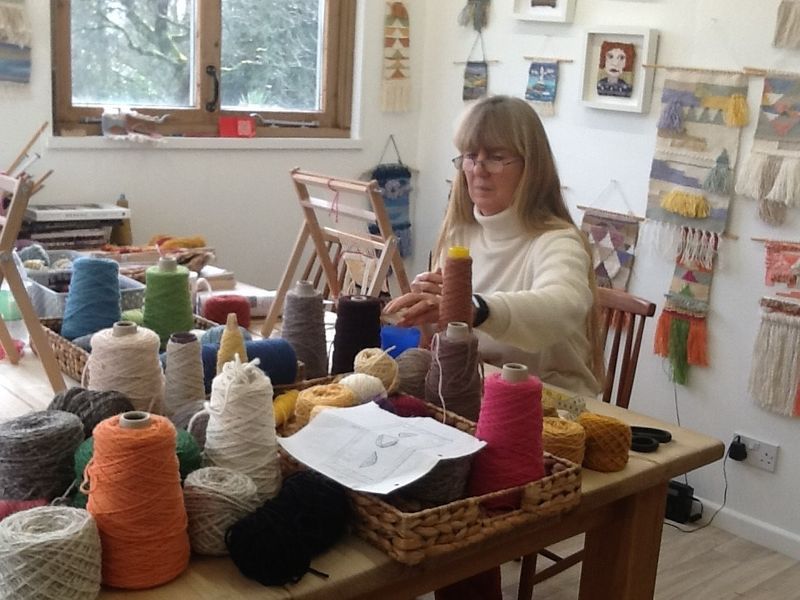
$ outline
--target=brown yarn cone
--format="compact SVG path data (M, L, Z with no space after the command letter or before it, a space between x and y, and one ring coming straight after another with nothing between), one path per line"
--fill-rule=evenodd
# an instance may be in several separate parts
M473 319L472 310L472 260L466 248L460 247L454 247L449 250L445 263L443 274L442 294L439 309L439 331L445 331L448 323L455 322L465 322L471 327Z

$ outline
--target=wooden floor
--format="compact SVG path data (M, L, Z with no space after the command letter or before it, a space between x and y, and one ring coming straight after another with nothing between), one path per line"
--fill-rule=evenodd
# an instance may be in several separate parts
M800 600L800 563L782 555L711 526L692 533L683 533L665 524L657 582L655 600ZM46 408L53 395L40 364L31 353L30 348L25 348L25 355L17 366L11 365L7 359L0 360L0 421L33 411ZM534 592L534 598L544 600L576 600L580 569L578 565L539 585ZM503 565L504 599L515 600L520 563L513 562ZM554 548L566 551L582 543L580 537L563 542ZM539 558L540 566L547 566L548 560ZM424 600L432 600L433 594L423 596ZM76 385L70 379L66 385Z

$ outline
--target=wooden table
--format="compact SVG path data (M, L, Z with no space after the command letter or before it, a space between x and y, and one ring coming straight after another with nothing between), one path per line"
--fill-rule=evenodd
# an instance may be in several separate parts
M631 453L629 463L623 471L608 474L583 469L581 504L576 509L558 518L541 521L496 535L470 547L408 567L396 562L364 541L352 535L313 561L313 567L331 576L326 580L309 573L299 583L282 587L265 587L242 576L229 558L194 557L189 569L176 580L158 588L138 592L104 589L99 598L105 600L238 599L244 598L271 599L299 598L309 600L359 599L406 600L583 532L586 536L579 599L584 600L649 600L653 598L668 484L671 478L715 461L723 456L724 445L716 439L591 399L586 407L593 412L614 416L632 424L664 428L672 432L673 441L650 454Z

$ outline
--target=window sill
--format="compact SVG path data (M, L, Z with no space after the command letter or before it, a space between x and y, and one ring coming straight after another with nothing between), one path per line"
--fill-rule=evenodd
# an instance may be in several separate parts
M144 150L153 151L176 150L302 150L329 150L333 149L356 150L363 148L363 141L359 139L339 138L225 138L200 137L196 138L166 137L160 139L163 141L146 141L142 142L110 139L99 136L73 137L51 136L48 141L48 148L70 150Z

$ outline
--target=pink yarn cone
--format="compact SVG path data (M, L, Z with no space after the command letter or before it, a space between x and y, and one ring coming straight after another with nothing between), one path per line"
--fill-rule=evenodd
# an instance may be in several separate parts
M35 499L33 500L0 500L0 521L14 513L32 508L47 505L47 499Z
M542 433L543 421L541 398L542 384L538 378L531 376L521 382L507 382L498 372L486 377L484 385L484 394L475 436L488 444L474 458L470 476L469 495L476 496L523 485L544 477L544 469ZM492 499L482 503L488 508L501 510L519 508L521 494L517 492Z

